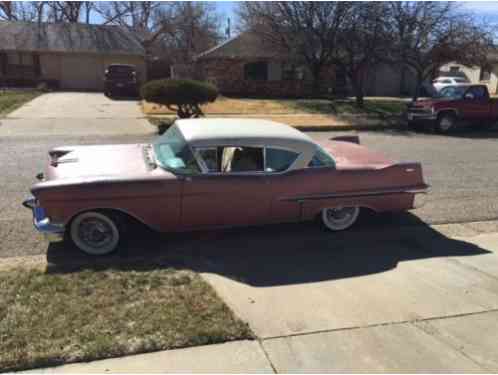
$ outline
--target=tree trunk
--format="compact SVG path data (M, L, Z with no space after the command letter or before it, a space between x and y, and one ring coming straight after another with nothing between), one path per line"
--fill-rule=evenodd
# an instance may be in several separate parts
M359 76L358 78L358 74L354 74L350 76L351 84L352 84L353 92L355 96L356 103L358 107L363 108L364 104L364 93L363 82Z
M415 102L418 98L419 97L422 86L423 81L423 77L421 73L419 72L417 72L416 79L416 83L415 90L412 97L412 101Z
M317 97L320 95L320 75L322 70L322 66L320 65L314 65L311 70L313 82L312 80L312 96Z

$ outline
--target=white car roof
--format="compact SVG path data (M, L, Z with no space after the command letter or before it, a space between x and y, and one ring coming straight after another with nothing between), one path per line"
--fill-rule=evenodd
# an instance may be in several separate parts
M174 121L176 125L186 140L192 147L196 148L220 146L244 146L261 147L265 146L285 149L293 151L300 154L291 167L291 170L305 167L316 152L317 146L309 136L287 125L272 121L260 119L222 118L210 118L208 119L185 119Z
M297 147L298 149L311 147L316 148L315 144L309 136L287 125L272 121L260 119L222 118L210 118L208 119L185 119L177 120L175 123L183 135L186 141L195 147L204 147L220 145L276 146L293 149Z

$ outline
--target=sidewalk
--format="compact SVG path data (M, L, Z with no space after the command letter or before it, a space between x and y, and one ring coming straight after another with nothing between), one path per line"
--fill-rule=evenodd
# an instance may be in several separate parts
M175 350L62 366L42 370L46 372L324 372L374 371L385 372L498 372L498 330L494 329L498 320L498 222L480 222L472 223L400 228L399 233L372 233L371 246L358 248L360 242L344 236L344 243L336 242L328 255L312 250L319 245L313 238L304 239L298 254L291 252L277 259L269 257L268 264L254 264L250 254L209 259L210 268L202 273L238 316L249 323L259 339ZM257 243L246 244L257 251ZM258 269L260 273L257 278L252 276Z

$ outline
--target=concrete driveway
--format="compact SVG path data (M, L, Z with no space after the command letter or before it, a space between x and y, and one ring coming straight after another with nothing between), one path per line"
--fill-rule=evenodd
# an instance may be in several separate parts
M86 135L90 134L101 135L124 135L147 134L153 132L153 128L144 118L138 100L110 99L100 93L66 92L56 92L41 95L10 114L0 121L0 136L50 135Z
M421 226L382 232L359 230L342 234L326 234L310 229L310 236L298 235L292 231L281 232L277 229L264 239L245 236L243 249L224 245L226 251L203 248L206 257L201 272L236 314L250 325L258 337L273 367L279 372L360 372L364 371L399 372L437 372L496 371L498 367L498 332L495 328L498 321L498 233L488 233L490 222L431 227Z

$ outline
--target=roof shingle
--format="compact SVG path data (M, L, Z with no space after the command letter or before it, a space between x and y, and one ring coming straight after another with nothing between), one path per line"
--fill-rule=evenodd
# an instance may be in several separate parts
M94 25L75 23L45 23L0 21L0 50L13 51L56 52L65 52L111 54L145 55L145 50L133 33L120 26Z

